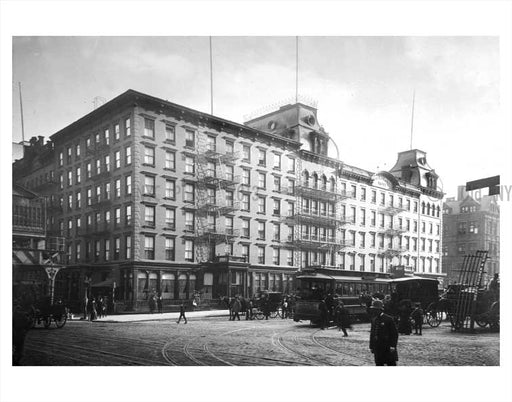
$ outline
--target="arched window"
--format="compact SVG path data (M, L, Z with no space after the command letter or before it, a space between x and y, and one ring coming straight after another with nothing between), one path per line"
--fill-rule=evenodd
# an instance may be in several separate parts
M318 185L319 179L318 181L318 176L315 172L312 177L313 177L313 187L316 189L318 189Z
M329 190L332 192L336 191L335 190L335 180L332 176L329 180L330 184L330 186Z
M322 175L321 178L321 189L323 190L327 190L327 179L325 175Z
M440 208L441 207L437 206L437 217L440 217Z
M303 173L303 185L307 187L309 186L309 174L307 170L306 169Z
M425 214L425 204L423 201L421 205L422 210L422 214Z
M427 215L430 215L431 213L431 207L430 203L428 204L427 205Z

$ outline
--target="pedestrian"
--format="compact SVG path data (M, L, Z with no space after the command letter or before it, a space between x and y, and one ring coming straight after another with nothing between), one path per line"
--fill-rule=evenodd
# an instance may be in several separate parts
M153 314L155 310L156 306L156 302L154 294L153 296L152 294L149 298L148 302L149 306L150 313Z
M412 331L412 328L410 320L411 310L411 304L410 300L406 299L400 302L398 310L399 310L399 315L398 332L401 334L410 335Z
M422 329L424 314L420 303L415 303L415 308L411 314L411 318L413 319L414 323L415 336L416 335L422 335Z
M374 356L376 366L381 366L385 365L390 366L395 366L398 359L397 348L398 332L392 317L384 313L383 308L383 302L380 300L374 300L370 309L372 317L371 326L369 347Z
M95 297L92 297L89 301L88 309L89 315L89 320L92 321L96 320L97 318L96 300Z
M247 304L246 316L246 320L252 320L253 318L253 301L254 300L250 299Z
M264 293L260 301L261 308L265 317L265 320L268 320L270 313L270 301L267 293Z
M181 320L181 318L183 318L185 322L186 325L187 323L187 319L185 315L185 306L183 302L180 305L180 314L179 318L177 322L177 324L179 324Z
M234 298L230 297L229 296L228 301L229 315L229 319L230 321L234 319L233 318L232 307L234 302Z
M18 366L23 355L24 344L27 332L32 326L32 321L29 316L27 312L21 306L18 302L14 302L14 306L12 322L13 337L12 342L12 354L13 352L12 362L13 366Z
M342 301L339 301L339 302L335 310L335 314L336 322L339 332L340 330L342 331L344 335L343 336L347 338L348 334L346 330L347 328L351 328L349 313L347 309Z
M235 298L233 301L231 309L232 309L232 317L233 321L234 321L236 317L239 321L240 319L239 313L241 309L241 305L240 301L238 297L235 297Z
M495 300L499 300L499 288L500 284L499 279L499 274L497 273L495 273L493 278L490 282L488 288L488 290L492 292L495 298Z
M283 319L287 318L288 314L287 313L288 305L288 301L286 297L283 299L281 311L282 313L282 319Z
M327 325L328 328L329 320L329 312L328 307L325 301L326 300L321 300L318 306L318 308L320 312L320 320L321 328L323 331Z
M156 299L157 305L158 313L162 313L163 303L163 299L161 294L159 293L157 296L157 301Z
M97 303L97 310L98 318L102 318L103 310L103 300L102 296L99 296Z

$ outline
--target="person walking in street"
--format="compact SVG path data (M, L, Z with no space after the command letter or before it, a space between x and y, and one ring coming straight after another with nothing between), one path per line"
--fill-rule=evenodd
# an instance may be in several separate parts
M320 302L318 306L320 313L321 329L324 330L327 326L328 328L329 320L329 312L328 307L325 301L325 300L320 301Z
M162 313L163 301L162 295L158 293L156 303L157 301L157 307L158 313Z
M19 302L15 301L13 310L12 325L12 354L12 365L16 366L20 365L20 362L23 356L24 345L27 332L32 326L32 322L26 310L24 310Z
M397 348L398 336L398 332L392 317L384 313L383 308L383 302L379 300L374 300L370 309L372 317L369 346L371 353L373 353L376 366L381 366L385 365L390 366L395 366L398 359Z
M411 314L411 318L413 319L414 323L415 336L416 335L422 335L422 328L424 316L424 313L421 307L421 303L415 303L415 308Z
M282 302L281 311L281 315L282 319L284 319L288 317L287 311L288 309L288 299L285 297L284 297Z
M412 331L412 328L410 318L412 309L411 308L411 304L410 300L406 299L401 301L398 308L399 314L398 332L401 334L410 335Z
M241 305L240 301L238 297L235 297L233 301L231 309L232 309L232 319L233 321L236 319L240 320L240 318L239 314L241 309Z
M154 294L153 296L152 294L149 298L148 302L149 306L150 313L153 314L155 310L156 306L156 302Z
M346 330L347 328L351 328L350 320L348 311L345 307L343 302L341 301L340 300L335 310L335 315L336 323L338 327L338 330L343 332L345 338L346 336L347 338L348 334Z
M249 299L248 303L247 301L246 319L247 320L252 320L253 318L253 305L254 307L253 300L251 299Z
M97 319L97 315L96 302L95 297L92 297L89 301L88 307L89 319L91 321L93 321Z
M100 318L101 319L103 315L103 299L101 295L98 297L97 306L97 310L98 318Z
M187 323L187 319L185 315L185 307L184 303L181 303L180 306L180 314L179 318L177 322L177 324L179 324L181 320L181 318L183 318L185 322L186 325Z

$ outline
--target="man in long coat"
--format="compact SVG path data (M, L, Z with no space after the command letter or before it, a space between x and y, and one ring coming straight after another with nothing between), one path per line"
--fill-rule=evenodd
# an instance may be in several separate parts
M383 313L383 302L379 300L374 300L370 309L371 313L373 316L371 324L370 340L369 347L374 356L376 366L381 366L385 365L390 366L396 366L396 362L398 358L397 350L398 332L392 317Z

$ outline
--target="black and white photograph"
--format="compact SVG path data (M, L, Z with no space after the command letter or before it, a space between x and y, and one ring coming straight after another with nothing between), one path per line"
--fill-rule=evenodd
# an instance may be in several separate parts
M92 1L64 7L63 18L52 15L55 26L29 24L13 1L1 3L19 25L2 15L2 120L5 170L12 179L12 194L2 201L11 218L1 233L11 244L12 269L2 269L2 401L179 400L376 400L376 388L396 390L382 400L401 400L505 401L512 396L510 384L510 261L511 144L510 137L510 2L450 2L441 18L441 4L376 2L318 4L306 2L247 3L233 7L223 2L107 2L104 9ZM418 25L401 18L372 25L362 17L372 9L386 15L399 8ZM52 2L26 3L47 15L59 8ZM100 27L113 14L117 22L113 28ZM214 14L224 26L233 20L231 30L218 29ZM286 27L273 28L285 14ZM157 28L156 20L176 25Z

